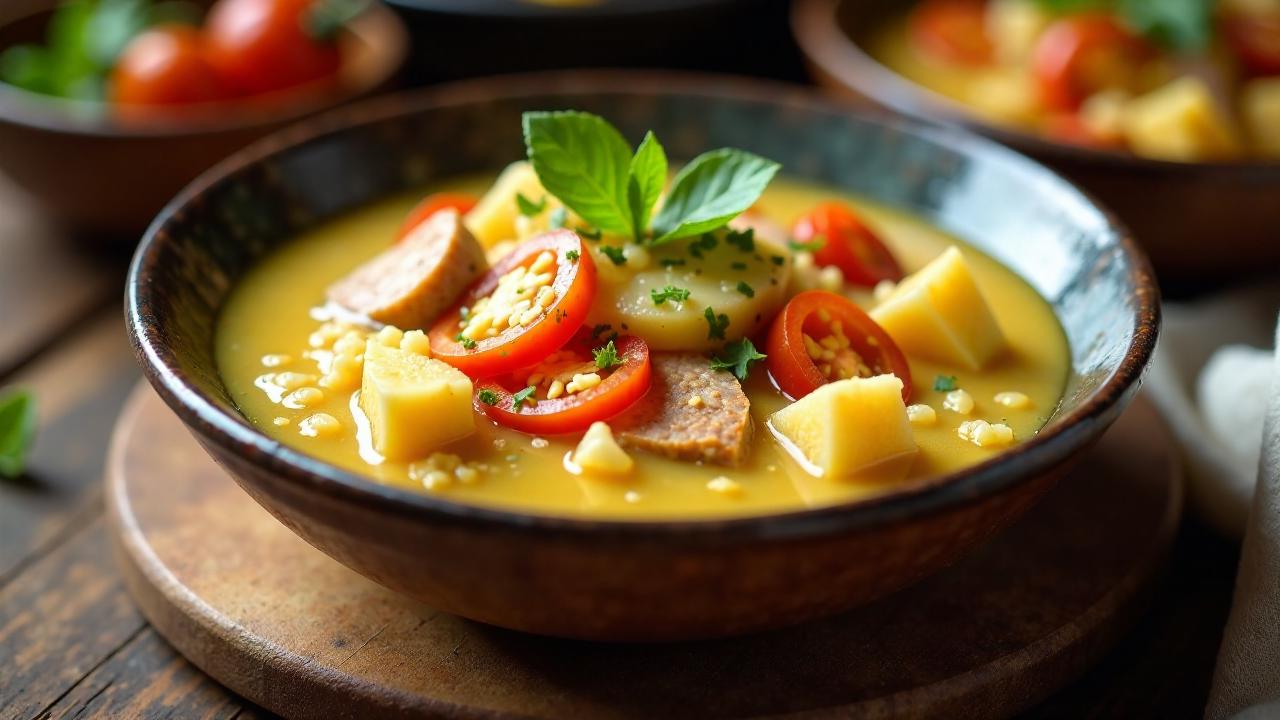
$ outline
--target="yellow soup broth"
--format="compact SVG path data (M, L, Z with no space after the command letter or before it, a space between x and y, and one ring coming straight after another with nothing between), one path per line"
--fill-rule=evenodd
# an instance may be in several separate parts
M951 245L961 245L1008 342L1008 350L980 372L969 373L910 357L915 403L926 403L937 411L936 425L912 428L920 450L909 464L891 464L854 480L814 477L796 464L764 425L767 417L787 402L771 387L763 364L756 364L746 385L755 426L749 460L736 469L672 460L632 450L635 472L616 480L571 474L564 466L579 437L533 437L496 426L481 415L475 434L444 448L478 470L465 481L429 488L423 463L367 462L367 430L350 393L322 392L305 406L282 400L280 392L260 379L281 372L296 373L291 384L310 385L323 373L326 353L313 348L309 338L324 323L315 310L324 303L325 287L388 246L419 193L383 201L341 217L285 245L254 268L235 289L221 317L217 345L219 368L234 401L253 426L284 444L387 485L437 494L460 502L558 515L632 519L723 517L801 509L865 498L989 459L1001 450L980 447L959 437L957 430L962 421L980 419L1008 425L1019 443L1035 435L1058 405L1069 370L1069 347L1050 306L1016 275L981 253L905 214L819 187L780 179L763 195L756 209L784 226L822 200L836 199L856 206L889 245L907 273L920 268ZM954 376L976 403L972 413L965 415L943 409L944 393L933 390L936 376ZM1008 392L1025 393L1030 405L1016 410L996 403L995 395ZM489 177L449 183L448 189L483 192ZM319 412L332 416L340 427L318 429L306 420ZM849 294L866 308L873 304L869 292Z

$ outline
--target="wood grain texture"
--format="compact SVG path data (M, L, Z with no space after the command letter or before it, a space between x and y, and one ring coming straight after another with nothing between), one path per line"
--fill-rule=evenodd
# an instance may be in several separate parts
M625 646L549 640L472 624L413 603L370 583L309 547L250 501L201 451L149 390L141 390L124 416L109 470L109 499L130 589L151 621L201 668L268 708L295 717L413 716L440 712L457 716L628 717L772 714L924 717L958 713L1003 717L1027 708L1079 674L1104 652L1134 617L1174 536L1181 498L1177 470L1150 406L1137 405L1080 468L1020 523L955 568L882 602L835 619L748 638L680 645Z

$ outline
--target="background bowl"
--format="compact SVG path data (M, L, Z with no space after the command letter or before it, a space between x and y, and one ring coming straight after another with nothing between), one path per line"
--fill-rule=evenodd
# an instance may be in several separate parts
M989 136L1046 163L1094 194L1132 229L1167 286L1181 292L1202 289L1221 282L1273 271L1280 263L1280 162L1182 163L1153 160L1124 153L1100 151L1054 142L1033 134L985 122L960 103L920 86L886 67L862 49L863 39L883 26L884 22L905 12L910 5L869 0L797 0L792 7L793 32L808 61L812 75L822 85L910 116L959 124Z
M1021 514L1119 414L1139 385L1157 334L1157 291L1146 261L1114 222L1071 185L1020 155L968 134L863 118L793 87L715 77L608 72L538 75L464 83L337 112L264 140L203 176L176 199L152 226L134 258L126 293L128 328L147 377L205 447L257 501L310 543L372 579L450 613L519 630L576 638L655 641L729 635L785 625L845 610L908 584L945 566ZM577 108L604 114L634 141L653 128L675 160L721 145L739 146L781 161L787 173L833 185L911 211L972 242L1019 272L1052 303L1071 342L1074 368L1062 403L1041 435L980 466L868 502L759 517L710 521L632 522L555 518L470 506L380 485L312 458L262 435L240 416L220 378L212 351L216 317L236 281L268 251L307 228L369 201L448 175L498 169L522 155L519 114L532 109Z
M372 92L390 81L407 56L407 31L394 13L378 2L352 24L344 39L344 64L340 88L302 88L232 104L187 117L157 118L150 122L125 124L110 117L102 104L70 101L31 93L0 82L0 171L12 178L56 219L78 231L126 239L131 245L157 212L186 184L215 163L258 138L299 119ZM0 5L0 49L22 42L40 42L51 11L61 0L8 0Z

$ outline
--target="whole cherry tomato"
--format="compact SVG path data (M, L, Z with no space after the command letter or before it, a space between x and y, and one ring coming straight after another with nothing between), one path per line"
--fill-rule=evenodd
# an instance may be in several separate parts
M904 274L891 252L877 236L866 226L851 208L836 202L823 202L795 222L791 235L796 242L821 244L813 251L814 261L821 266L837 266L848 283L872 288L882 280L900 281Z
M1127 87L1141 65L1151 57L1151 48L1139 37L1124 27L1110 15L1090 14L1061 19L1047 28L1033 50L1032 71L1038 86L1042 103L1052 112L1074 112L1090 94L1109 87Z
M980 65L990 63L993 57L993 45L987 33L985 17L985 3L981 0L925 0L914 9L909 17L909 32L913 43L925 54L950 63L966 65Z
M333 37L322 37L314 22L317 0L218 0L207 16L205 29L210 60L222 75L226 83L242 94L249 95L277 91L334 77L341 66L341 56Z
M401 240L420 224L441 210L452 209L457 211L460 215L464 215L474 208L478 201L477 197L469 193L451 192L442 192L428 195L409 212L402 224L397 236L397 243Z
M200 33L193 28L175 25L157 27L141 33L130 42L117 60L110 79L109 94L113 102L123 105L171 106L210 102L227 98L227 93L216 71L207 61Z
M1236 15L1225 19L1223 29L1229 45L1240 59L1246 70L1252 75L1261 76L1280 75L1280 14L1274 15Z
M903 382L903 402L909 402L912 390L910 367L905 356L885 330L861 309L845 297L831 292L814 290L803 292L793 297L774 320L766 342L767 366L774 383L791 398L798 400L826 383L851 377L893 374ZM822 344L828 337L835 340L830 349Z

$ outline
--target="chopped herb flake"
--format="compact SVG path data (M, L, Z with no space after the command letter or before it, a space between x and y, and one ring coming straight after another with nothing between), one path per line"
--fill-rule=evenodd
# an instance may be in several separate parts
M682 302L688 299L690 295L690 290L669 285L660 290L656 289L651 290L651 297L655 305L662 305L669 300L675 302Z
M594 326L591 331L591 335L593 339L597 339L604 333L609 331L613 327L609 324L599 324Z
M626 257L622 248L614 246L601 246L600 251L609 258L610 261L616 266L620 266L626 263Z
M707 307L704 311L704 316L709 326L708 339L724 339L726 330L729 324L729 320L726 314L716 314L713 308Z
M517 192L516 197L516 201L519 213L524 216L529 217L535 216L545 209L547 201L545 195L536 203L530 200L521 193Z
M529 386L512 395L513 404L512 406L514 411L518 412L523 404L527 402L531 405L536 404L536 399L531 399L536 391L536 386Z
M664 268L668 268L682 266L686 265L687 260L680 258L662 258L659 262Z
M600 240L603 235L601 230L593 228L582 228L577 231L580 236L588 240L596 241Z
M935 377L934 386L934 390L940 392L949 392L957 389L957 376L952 376L939 375Z
M460 333L454 339L461 344L465 349L470 350L474 349L478 345L474 339L468 338Z
M718 241L714 235L710 233L705 233L698 239L689 244L688 249L689 253L696 258L702 259L704 252L712 250L718 245Z
M743 338L738 341L726 344L722 353L711 360L711 368L715 370L729 370L741 381L745 381L748 376L750 364L765 359L766 355L759 352L748 338Z
M497 393L488 389L483 389L478 392L477 396L480 402L486 405L491 406L495 405L499 401L499 397Z
M571 262L576 263L580 259L580 255L579 251L575 250L570 250L565 253L565 258Z
M601 370L606 370L622 364L622 360L619 358L614 341L610 339L603 347L593 350L592 352L596 367Z
M731 269L742 271L747 269L747 264L736 260L735 262L731 263Z
M739 281L736 287L737 291L748 298L753 298L755 294L754 289L749 284L744 281Z
M778 255L774 255L770 257L771 262L776 266L780 266L784 265L786 261L785 257Z
M726 233L725 238L726 243L736 246L740 251L749 253L755 251L754 233L754 229L748 228L742 231L730 230Z
M793 240L788 241L788 247L795 252L815 252L821 249L825 246L826 242L825 238L821 236L815 236L814 240L807 242L800 242Z

